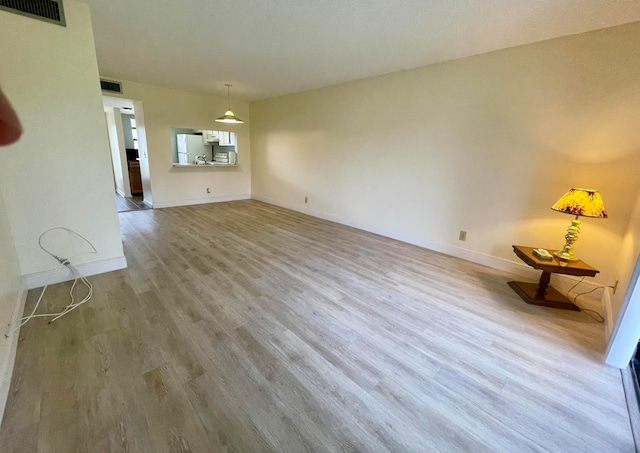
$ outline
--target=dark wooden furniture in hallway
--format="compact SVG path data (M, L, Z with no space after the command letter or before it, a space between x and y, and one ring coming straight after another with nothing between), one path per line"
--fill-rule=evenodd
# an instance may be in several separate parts
M143 193L143 188L142 184L140 166L140 162L136 160L128 161L129 178L130 184L130 188L132 195L139 195Z

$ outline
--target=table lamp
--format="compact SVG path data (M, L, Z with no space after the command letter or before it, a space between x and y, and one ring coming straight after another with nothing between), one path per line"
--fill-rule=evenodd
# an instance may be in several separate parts
M575 261L579 259L573 254L572 248L578 237L580 223L579 216L607 218L607 213L604 206L602 198L597 190L593 190L577 188L573 188L566 193L553 205L551 209L576 216L569 227L565 236L566 242L563 249L553 254L558 258L562 260Z

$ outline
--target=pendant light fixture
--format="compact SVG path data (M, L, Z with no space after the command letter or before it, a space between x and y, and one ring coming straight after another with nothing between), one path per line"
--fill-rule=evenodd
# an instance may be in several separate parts
M232 85L230 84L224 84L227 88L228 106L227 110L224 115L220 117L215 120L216 122L229 123L243 123L242 119L237 118L231 110L230 107L230 99L229 90Z

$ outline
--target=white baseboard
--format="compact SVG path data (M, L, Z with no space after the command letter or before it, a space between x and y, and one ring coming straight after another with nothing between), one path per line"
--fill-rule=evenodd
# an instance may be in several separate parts
M448 244L423 239L382 229L374 226L353 222L335 215L313 210L303 206L286 203L258 195L252 194L253 199L352 227L394 239L475 263L513 274L515 278L521 278L536 281L540 278L540 271L534 269L521 262L517 262ZM566 294L580 279L572 276L557 274L553 274L551 283L560 292ZM606 315L601 304L599 292L595 290L592 294L581 296L578 302L582 306L596 311L602 315ZM571 292L571 297L592 290L606 287L585 279L582 283L578 284Z
M74 277L67 267L62 267L56 272L52 270L28 274L24 276L27 288L32 289L63 282L74 279ZM119 257L106 259L75 265L76 269L85 277L127 268L127 262L124 256Z
M17 295L14 309L9 326L3 326L0 330L0 423L1 423L8 398L16 354L20 329L17 330L7 337L5 334L18 325L23 313L28 291L27 290L25 279L23 277Z
M244 200L251 199L251 194L240 194L238 195L233 195L212 197L193 199L178 200L160 201L154 201L153 205L153 209L164 208L193 205L202 204L222 202Z
M125 193L122 191L116 188L116 193L122 197L124 198L125 197Z
M148 207L152 208L154 207L153 202L148 200L149 199L143 199L143 204L147 205Z

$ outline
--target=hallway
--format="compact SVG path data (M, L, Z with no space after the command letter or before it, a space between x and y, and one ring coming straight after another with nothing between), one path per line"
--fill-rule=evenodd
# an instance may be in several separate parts
M130 198L126 198L116 193L117 203L117 207L119 214L120 212L137 211L141 210L152 209L150 207L144 204L142 195L135 195Z

